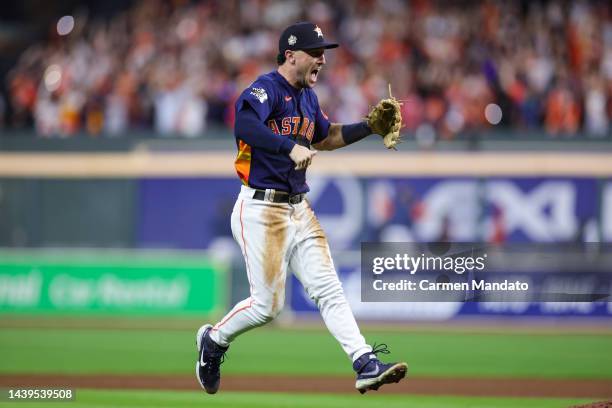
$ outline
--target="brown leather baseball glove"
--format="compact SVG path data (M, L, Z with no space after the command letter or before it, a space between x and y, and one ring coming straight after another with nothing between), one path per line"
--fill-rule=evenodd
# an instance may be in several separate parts
M382 136L385 146L389 149L396 149L396 145L401 142L400 129L402 125L401 107L401 103L392 96L390 84L389 86L389 98L381 100L376 106L374 106L366 117L367 122L373 132Z

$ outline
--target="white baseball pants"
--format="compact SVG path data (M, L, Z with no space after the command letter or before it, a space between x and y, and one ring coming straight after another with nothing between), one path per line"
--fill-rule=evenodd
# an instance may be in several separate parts
M307 293L316 303L328 329L353 361L363 354L372 350L361 334L346 298L334 267L326 237L310 205L306 200L294 205L253 199L254 189L243 185L231 215L231 224L233 235L240 247L245 260L250 289L250 297L238 303L211 331L211 339L222 346L227 346L239 335L253 328L266 324L275 318L283 308L285 296L286 271L291 270L301 282Z

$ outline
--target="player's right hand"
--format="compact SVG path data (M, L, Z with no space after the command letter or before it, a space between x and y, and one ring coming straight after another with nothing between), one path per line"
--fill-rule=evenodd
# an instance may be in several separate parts
M296 164L295 169L298 170L306 169L312 162L312 158L316 155L317 151L315 150L310 150L309 148L296 144L293 148L289 154L289 156L294 162Z

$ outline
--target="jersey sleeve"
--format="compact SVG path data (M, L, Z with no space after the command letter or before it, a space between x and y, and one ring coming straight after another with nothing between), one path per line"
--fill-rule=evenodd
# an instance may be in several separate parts
M328 136L329 128L331 124L327 115L323 111L319 105L318 99L313 92L314 97L315 107L315 129L312 141L310 142L313 144L319 143L323 140Z
M254 109L248 103L237 113L234 130L236 137L252 147L260 148L269 152L274 153L280 152L288 155L295 145L295 142L289 138L276 134L259 119Z
M272 112L274 108L275 99L274 86L268 81L259 79L249 87L245 89L236 102L236 119L234 129L235 136L249 145L249 146L262 149L272 153L278 153L289 154L296 143L289 138L274 133L265 123Z
M274 108L275 94L273 86L267 81L259 79L250 86L244 90L236 102L236 113L240 112L247 104L254 110L258 117L264 123Z

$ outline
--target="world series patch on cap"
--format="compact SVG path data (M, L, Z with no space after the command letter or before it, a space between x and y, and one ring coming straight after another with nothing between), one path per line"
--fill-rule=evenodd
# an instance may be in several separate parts
M321 28L314 24L309 22L300 22L287 27L283 32L279 40L279 51L282 55L287 50L305 50L321 48L329 49L338 47L338 43L329 42L325 40Z

